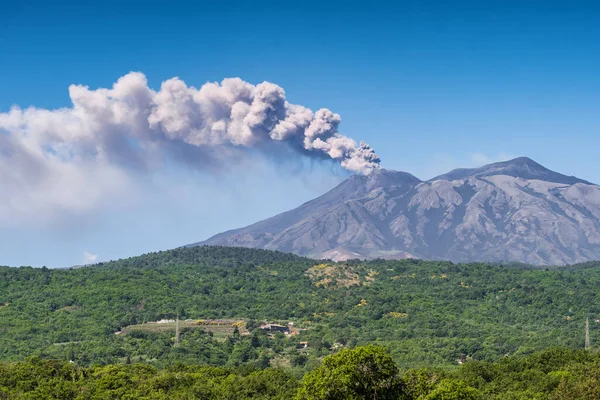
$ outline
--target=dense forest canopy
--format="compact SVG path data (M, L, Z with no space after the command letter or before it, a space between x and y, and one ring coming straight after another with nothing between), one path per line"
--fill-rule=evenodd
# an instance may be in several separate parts
M337 263L313 260L279 252L225 247L192 247L149 254L138 257L70 270L0 267L0 360L18 361L30 356L52 359L69 359L80 365L120 363L127 360L148 362L160 367L179 362L220 366L233 366L247 363L283 365L301 372L313 368L321 358L342 348L374 343L386 347L401 368L425 366L454 367L461 360L496 361L507 355L527 354L555 346L584 348L585 318L590 318L590 333L592 345L600 340L598 332L600 269L596 263L551 270L541 270L519 265L453 264L448 262L411 260L391 261L380 260ZM218 320L243 322L233 338L233 330L220 332L209 327L195 327L187 320ZM267 322L294 325L296 335L268 335L255 327ZM148 329L159 325L147 323L177 317L182 321L179 344L175 344L175 329Z
M161 369L145 364L124 364L88 367L81 367L69 362L29 358L23 362L0 363L0 399L52 399L63 400L78 399L195 399L218 400L257 399L334 400L345 399L434 400L504 400L508 399L589 400L597 399L600 391L600 357L597 353L580 350L552 349L526 356L507 357L498 362L470 361L451 371L432 368L400 370L383 348L368 346L343 350L324 359L320 365L300 379L282 368L248 366L236 367L216 367L176 364Z

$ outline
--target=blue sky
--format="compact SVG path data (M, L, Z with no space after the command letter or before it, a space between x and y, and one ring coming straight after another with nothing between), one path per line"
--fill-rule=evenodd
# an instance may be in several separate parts
M287 100L316 110L324 106L341 115L340 131L354 139L367 141L379 155L385 168L407 170L423 180L456 167L474 166L523 154L554 170L600 183L600 160L597 155L600 142L600 81L597 77L600 64L600 8L591 2L433 1L398 2L394 5L380 2L205 2L85 2L77 1L35 2L28 0L0 5L0 113L7 113L13 105L52 109L71 106L68 89L71 84L84 84L92 89L110 86L129 71L143 71L151 88L158 90L162 81L177 76L195 87L228 77L239 77L255 85L266 80L285 88ZM346 176L346 172L329 164L305 161L291 166L252 157L252 167L218 172L188 172L178 169L139 179L155 181L131 199L114 198L113 204L58 220L49 220L33 209L26 222L0 224L0 264L66 266L95 258L102 260L132 255L198 241L223 230L241 226L295 206L327 190Z

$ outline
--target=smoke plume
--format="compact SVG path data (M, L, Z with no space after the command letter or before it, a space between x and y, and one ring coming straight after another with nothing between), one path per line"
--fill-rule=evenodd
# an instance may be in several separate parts
M0 219L14 219L15 211L37 216L51 214L58 209L86 211L103 199L118 193L133 182L131 171L149 171L174 162L184 162L198 168L215 169L234 162L248 152L283 158L295 153L303 157L333 160L351 172L366 174L378 167L380 160L371 147L365 143L357 144L354 140L339 133L340 116L325 108L314 112L303 106L289 103L282 88L268 81L254 85L237 78L224 79L221 83L207 83L199 88L189 86L178 77L164 81L158 91L151 89L142 73L132 72L122 77L110 88L91 89L81 85L71 85L68 90L73 106L52 110L31 107L24 109L15 106L5 113L0 113L0 181L5 193L0 201Z
M38 146L38 150L63 159L76 158L95 158L132 166L149 167L144 151L153 152L180 143L204 149L206 155L214 153L214 159L220 159L220 153L226 148L254 148L276 151L277 147L260 145L271 141L285 143L306 156L333 159L352 172L364 174L379 166L379 158L365 142L358 145L354 140L339 133L340 116L327 109L321 109L313 113L309 108L287 102L284 89L268 81L254 86L238 78L226 78L220 83L207 83L198 89L187 85L181 79L173 78L163 82L158 92L150 89L144 74L132 72L122 77L109 89L90 90L87 86L72 85L68 88L73 107L54 110L14 107L7 113L0 114L0 130L6 131L3 153L12 152L19 146Z

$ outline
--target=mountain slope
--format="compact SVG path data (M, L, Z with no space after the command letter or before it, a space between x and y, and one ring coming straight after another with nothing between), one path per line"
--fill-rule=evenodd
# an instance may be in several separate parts
M0 360L21 360L33 355L45 358L74 360L78 366L108 363L146 363L165 366L179 363L223 365L255 364L266 357L284 368L302 352L307 356L306 365L314 365L321 357L346 345L375 344L386 346L402 368L426 365L450 367L461 354L490 361L502 359L507 354L522 354L557 346L583 348L585 319L589 317L591 322L600 317L600 309L597 305L597 284L600 280L600 262L549 270L524 266L505 267L480 263L456 264L443 261L391 260L339 263L319 262L287 253L244 248L194 247L169 250L72 270L0 267ZM265 322L284 324L293 322L298 334L269 339L258 329L250 335L234 336L234 322L250 330ZM181 325L179 345L175 341L176 324L157 324L152 321L175 319L178 314ZM600 343L600 329L590 329L591 343ZM307 353L296 348L300 342L309 342Z
M524 156L510 161L492 164L477 169L458 169L424 182L406 173L379 169L368 176L353 176L328 193L295 209L249 226L215 236L199 244L252 247L291 252L306 256L339 260L351 258L402 258L445 259L458 262L485 261L503 262L510 261L541 265L574 263L600 259L600 187L583 180L553 172Z
M323 252L329 249L326 243L316 243L315 251L299 251L299 245L287 245L283 244L286 231L291 228L309 225L316 222L333 208L339 207L348 201L363 197L372 191L382 188L395 188L400 191L409 190L422 181L408 173L385 170L376 170L368 176L354 175L347 179L330 191L319 197L304 204L297 208L256 223L246 227L221 233L203 242L191 244L187 246L206 245L237 246L286 251L321 258Z

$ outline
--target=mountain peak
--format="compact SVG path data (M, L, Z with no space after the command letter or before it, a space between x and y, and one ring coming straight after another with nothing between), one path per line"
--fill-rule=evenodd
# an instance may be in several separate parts
M370 188L385 187L407 185L415 185L422 182L421 180L407 172L385 169L382 168L373 170L370 174L366 176L366 183Z
M579 183L590 184L590 182L571 176L564 175L550 170L531 159L527 157L519 157L511 160L493 163L476 168L461 168L453 170L448 173L438 176L429 181L444 180L457 180L466 179L472 177L482 177L498 175L505 175L525 179L534 179L563 184L574 184Z
M493 164L497 164L506 163L516 165L530 165L544 168L539 164L530 158L525 156L520 156L522 157L518 157L511 160L495 163Z
M353 175L341 183L335 190L342 187L350 191L365 193L372 190L384 187L401 186L414 186L422 182L422 181L413 175L407 172L380 168L372 170L368 175Z
M530 158L528 157L522 156L507 161L503 161L485 165L480 168L495 169L493 168L502 169L517 169L540 173L544 173L553 172Z

